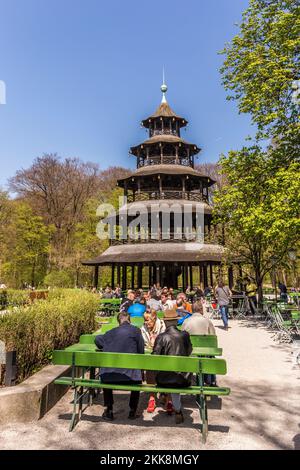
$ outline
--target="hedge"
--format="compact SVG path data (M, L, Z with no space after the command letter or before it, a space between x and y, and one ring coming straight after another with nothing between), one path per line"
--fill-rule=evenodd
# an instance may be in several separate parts
M47 364L51 362L53 349L61 349L79 341L80 334L89 333L96 330L95 315L99 307L99 299L96 295L86 291L61 289L52 292L48 299L36 301L30 305L19 307L9 313L0 316L0 339L6 343L6 350L17 350L18 383L22 381Z

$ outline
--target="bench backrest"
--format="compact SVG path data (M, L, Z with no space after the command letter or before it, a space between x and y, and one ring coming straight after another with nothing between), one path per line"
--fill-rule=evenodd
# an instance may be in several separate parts
M190 339L193 346L194 347L211 347L213 348L218 347L218 341L217 336L213 335L190 335Z
M121 299L119 298L101 298L100 300L100 304L108 304L117 305L121 305Z
M82 351L78 352L74 352L63 350L54 350L52 362L56 365L70 365L80 367L100 367L132 369L162 371L186 372L225 375L227 371L225 359L172 356L145 355L141 354L119 353Z

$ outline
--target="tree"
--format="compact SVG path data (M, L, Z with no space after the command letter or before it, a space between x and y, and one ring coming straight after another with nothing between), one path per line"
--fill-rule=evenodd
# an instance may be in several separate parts
M15 285L19 285L24 281L29 282L32 286L36 286L37 280L41 282L46 272L47 266L47 258L49 254L51 232L53 227L47 227L40 216L36 216L30 206L24 203L16 202L14 210L14 216L9 227L9 240L7 240L7 248L6 271L13 278Z
M295 159L299 159L299 100L295 92L295 84L300 78L300 63L299 59L300 43L300 8L298 0L250 0L250 6L244 13L239 32L225 48L222 52L226 57L221 71L224 87L230 92L228 100L237 100L240 113L250 113L253 122L258 128L257 138L272 138L281 156L276 160L282 165Z
M56 229L54 233L52 242L53 248L54 263L59 264L68 252L70 242L75 226L81 219L85 203L88 198L94 195L99 189L99 170L97 165L90 163L83 163L78 159L72 158L68 158L63 161L55 154L52 154L37 158L29 169L18 171L15 177L10 180L10 189L26 200L38 215L42 217L47 225L53 225Z
M226 231L228 235L226 242L230 260L238 260L253 269L255 282L257 283L260 306L262 302L262 287L265 276L286 259L288 249L299 241L300 225L299 213L300 201L300 163L293 163L287 168L282 167L274 171L272 164L272 154L263 151L256 145L249 148L245 147L240 151L231 151L228 156L221 159L222 171L226 175L227 183L215 194L215 208L214 212L215 220L226 225Z

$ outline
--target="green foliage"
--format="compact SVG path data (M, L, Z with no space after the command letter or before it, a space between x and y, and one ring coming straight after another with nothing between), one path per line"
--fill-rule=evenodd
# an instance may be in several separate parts
M253 268L257 285L261 285L264 277L272 270L275 265L279 267L286 257L288 249L295 244L299 238L300 228L299 210L300 204L300 164L294 162L287 168L283 167L274 170L272 154L264 152L257 145L249 148L244 147L241 151L231 151L228 156L221 159L222 170L225 174L227 182L217 193L215 197L215 221L226 224L226 244L233 256L248 264Z
M17 307L22 306L28 303L29 299L29 291L27 290L7 289L7 301L8 307Z
M44 285L53 288L67 288L72 286L73 284L72 279L68 272L64 271L53 271L47 275L44 279Z
M19 308L8 314L0 316L0 339L5 342L7 350L17 350L18 382L22 381L34 372L50 362L53 349L62 349L78 341L81 334L90 333L96 329L95 316L99 303L97 296L86 291L74 290L59 290L56 294L55 290L47 300L36 301L31 305Z
M44 277L47 266L47 259L50 248L50 239L53 228L45 225L41 217L35 215L33 209L27 204L22 202L16 201L13 208L13 212L10 223L6 229L6 238L7 262L2 264L2 269L4 276L12 284L20 287L24 281L34 286L40 283Z
M244 13L239 32L225 48L223 52L226 56L221 72L225 89L230 92L228 99L237 100L240 113L250 113L253 121L258 127L258 137L280 137L289 147L289 152L285 152L285 158L299 158L299 101L294 99L295 94L293 89L295 81L299 80L300 74L299 52L300 48L300 9L299 2L295 0L250 0L250 6Z

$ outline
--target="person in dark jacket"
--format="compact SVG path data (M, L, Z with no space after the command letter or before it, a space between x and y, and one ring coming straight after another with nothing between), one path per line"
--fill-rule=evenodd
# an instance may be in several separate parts
M135 298L135 294L133 291L129 291L127 295L127 297L123 303L121 304L120 308L120 312L127 312L130 306L133 305Z
M118 320L119 326L110 330L103 335L96 336L95 343L98 348L104 352L135 353L140 354L144 354L144 341L140 329L130 324L130 317L128 313L121 311L118 315ZM142 384L142 372L138 370L115 368L101 368L100 373L101 381L104 383L127 384ZM113 391L110 389L103 389L105 410L102 417L107 420L113 420ZM130 410L128 418L133 420L137 417L136 413L139 399L139 391L131 391L129 404Z
M177 327L178 316L175 310L165 310L163 319L166 326L166 331L158 335L155 341L152 354L161 355L184 356L189 356L192 351L192 346L188 332L178 330ZM188 373L174 372L161 371L157 373L156 378L157 385L163 387L180 387L185 388L190 386L192 381L192 374ZM184 421L181 405L181 399L180 394L171 394L173 404L175 411L175 419L177 425Z

